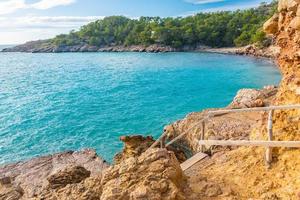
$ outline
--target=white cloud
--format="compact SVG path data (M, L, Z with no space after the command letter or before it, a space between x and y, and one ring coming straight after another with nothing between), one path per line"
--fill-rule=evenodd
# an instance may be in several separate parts
M3 15L12 13L18 10L26 7L25 1L23 0L5 0L0 2L0 15Z
M51 8L59 6L65 6L71 4L75 2L75 0L42 0L38 2L30 5L30 7L37 9L41 9L42 10Z
M213 3L218 2L222 2L225 0L187 0L185 1L190 3L197 4L202 4Z
M76 2L76 0L41 0L35 3L31 4L26 3L25 0L0 0L0 15L4 15L9 14L21 9L26 9L30 8L42 10L48 9L59 6L64 6L69 5Z
M42 28L77 28L83 25L96 20L104 18L103 16L25 16L23 17L0 17L0 30L13 29L21 29Z
M56 35L63 33L67 33L73 29L77 30L81 26L93 21L104 18L103 16L53 16L55 17L49 16L27 16L23 17L0 17L0 44L18 44L33 40L53 38Z

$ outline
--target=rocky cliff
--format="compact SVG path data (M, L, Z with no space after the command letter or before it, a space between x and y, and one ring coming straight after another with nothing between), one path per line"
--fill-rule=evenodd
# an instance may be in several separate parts
M264 199L268 200L287 199L295 200L300 198L300 187L299 180L300 162L299 157L300 149L273 148L273 162L270 169L266 167L264 157L265 148L249 148L243 147L235 149L221 149L217 151L213 151L212 147L207 147L211 152L212 157L199 163L185 173L189 176L188 183L195 196L202 196L198 199ZM268 103L274 105L300 104L300 58L299 54L300 50L300 0L279 0L278 12L264 25L265 31L273 37L278 53L275 58L282 73L282 79L277 93L272 97ZM246 138L255 139L266 139L266 113L262 113L254 116L248 114L236 116L232 114L220 116L208 123L208 133L207 137L214 139L244 139L243 132L246 133ZM276 111L274 119L274 140L300 140L300 110L291 110L289 111ZM198 121L203 118L205 112L192 114L170 126L166 127L166 131L169 131L171 136L177 132L181 133ZM253 105L258 106L261 102L258 92L250 92L241 91L230 106L236 106L234 105L249 107ZM181 142L187 144L197 150L197 145L193 142L193 138L199 138L199 130L193 130ZM238 135L231 134L232 132Z
M279 0L278 11L270 20L265 23L264 28L266 32L274 37L276 44L280 49L280 53L277 58L278 63L283 76L277 96L276 101L275 99L274 104L278 105L285 104L300 104L300 5L300 1L296 0ZM293 135L299 137L299 133L300 125L299 111L291 111L289 112L281 112L277 113L276 125L278 130L282 130L287 131L289 135Z

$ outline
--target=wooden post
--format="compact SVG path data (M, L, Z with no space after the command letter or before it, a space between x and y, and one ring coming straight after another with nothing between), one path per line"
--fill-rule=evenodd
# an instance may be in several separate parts
M273 117L274 110L270 110L272 111L269 111L268 118L267 128L268 136L268 140L271 141L273 140L273 129L272 131L273 125L273 121L272 117ZM266 161L269 166L270 166L270 165L272 161L272 147L268 147L266 150Z
M165 148L165 137L162 137L160 143L160 148Z
M204 119L201 123L201 131L200 140L204 140L205 134L205 121ZM200 148L200 152L204 152L204 145L201 145Z

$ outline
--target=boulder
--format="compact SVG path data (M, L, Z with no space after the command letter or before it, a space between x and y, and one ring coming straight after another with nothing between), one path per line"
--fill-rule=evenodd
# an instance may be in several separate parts
M164 149L153 148L148 150L139 157L132 157L127 159L120 163L113 166L105 172L102 180L102 184L103 192L102 190L101 200L139 200L143 199L152 200L176 200L185 199L182 193L185 186L185 178L178 162L173 152L168 151Z
M114 158L114 163L117 164L128 158L133 157L139 156L144 152L153 144L155 140L150 136L145 137L141 135L134 135L130 136L121 136L120 139L124 144L124 148L123 148L122 152L118 153Z
M264 106L264 104L262 98L262 94L259 90L251 89L242 89L240 90L239 90L232 103L231 103L229 107L234 108L247 108L256 107L260 107Z

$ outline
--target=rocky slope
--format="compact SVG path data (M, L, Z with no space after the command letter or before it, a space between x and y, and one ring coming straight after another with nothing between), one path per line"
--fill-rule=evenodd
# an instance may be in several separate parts
M0 200L28 200L26 199L39 200L43 199L48 200L106 200L147 199L178 200L185 199L184 194L188 188L186 185L186 178L181 169L178 160L173 152L166 149L160 149L156 148L147 150L154 140L150 137L134 136L125 136L120 138L124 143L124 150L120 154L116 155L114 165L110 167L107 163L97 156L94 150L85 150L78 152L66 152L37 158L27 161L0 167Z
M211 158L201 162L187 171L188 179L188 184L191 188L194 196L190 199L266 199L270 200L283 199L287 199L296 200L300 198L300 191L299 174L300 170L299 149L273 148L273 162L270 169L266 167L264 157L265 148L250 148L242 147L229 151L222 151L214 152ZM279 55L275 56L279 66L283 77L276 95L272 98L270 103L274 105L300 104L300 59L299 55L300 47L300 1L296 0L279 0L278 12L265 24L264 28L267 33L272 35L279 51ZM300 110L292 110L290 111L276 111L274 121L274 140L300 140ZM258 114L256 119L249 123L247 136L251 139L266 139L266 113ZM226 115L218 117L221 122L221 126L227 127L229 120L239 122L238 127L247 126L247 120L251 120L251 116L235 116ZM178 122L177 126L180 132L184 131L191 123L200 121L189 116L185 119ZM218 131L217 138L227 139L231 138L240 139L233 136L225 137L232 130L239 130L236 126L229 129L222 133L222 129ZM182 141L195 148L198 147L192 144L192 137L199 137L196 132L190 134ZM167 132L171 127L167 127ZM170 131L172 136L174 131ZM242 136L241 131L238 136Z

